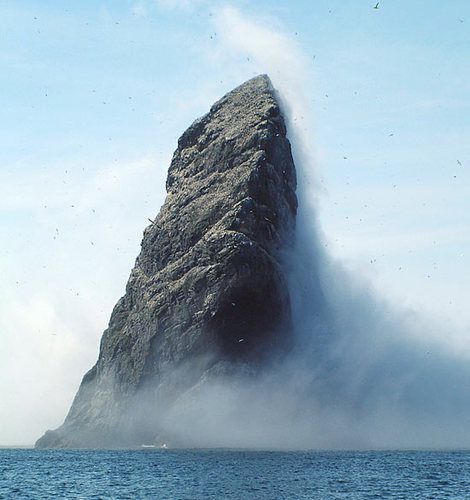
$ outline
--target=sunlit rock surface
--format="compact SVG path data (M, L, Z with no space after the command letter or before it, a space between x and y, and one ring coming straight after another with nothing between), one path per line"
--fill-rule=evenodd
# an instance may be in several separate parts
M209 113L194 122L180 138L168 172L166 200L154 222L145 230L141 250L126 287L126 293L115 306L107 329L103 334L98 362L84 377L64 424L55 431L49 431L35 443L37 447L121 447L164 441L159 425L159 411L211 376L247 369L259 370L288 349L292 338L290 303L282 261L283 250L292 244L297 204L295 171L285 125L274 90L268 77L263 74L241 85L213 105Z

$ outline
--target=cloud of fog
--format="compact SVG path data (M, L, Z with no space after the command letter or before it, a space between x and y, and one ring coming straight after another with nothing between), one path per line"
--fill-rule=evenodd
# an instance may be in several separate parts
M314 152L312 141L312 125L309 121L308 109L309 105L303 82L312 80L312 69L308 59L296 42L284 32L269 28L275 21L271 19L260 19L254 20L244 15L238 10L230 6L215 11L215 24L223 44L224 51L230 50L245 55L249 63L249 67L254 69L256 73L265 73L269 75L276 89L278 89L285 109L287 113L286 118L292 132L298 137L295 154L304 157L304 169L299 169L300 183L304 190L309 186L317 188L313 158Z
M310 448L393 448L462 447L470 445L470 400L466 389L470 383L470 372L465 353L458 355L446 346L446 324L439 325L415 312L395 307L362 278L349 273L326 253L324 242L315 213L318 189L311 145L312 128L305 116L308 112L303 86L308 65L300 49L286 34L269 28L259 20L249 19L232 7L226 7L217 12L216 23L228 50L239 52L250 58L257 71L269 74L280 93L299 178L299 206L296 247L292 258L288 260L291 294L296 334L296 348L287 359L258 376L248 373L216 377L199 383L170 405L163 404L159 419L162 431L158 438L175 446L243 447L295 449Z

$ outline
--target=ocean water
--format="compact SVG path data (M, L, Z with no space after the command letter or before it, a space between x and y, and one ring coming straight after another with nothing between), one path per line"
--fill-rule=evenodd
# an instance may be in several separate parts
M153 449L131 450L58 450L2 449L0 453L0 498L5 499L141 499L373 499L436 499L441 498L470 499L470 452L444 452L382 451L366 452L286 452L211 450L167 450Z

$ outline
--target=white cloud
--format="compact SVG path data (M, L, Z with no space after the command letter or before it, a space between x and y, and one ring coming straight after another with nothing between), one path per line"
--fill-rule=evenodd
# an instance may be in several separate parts
M267 73L288 102L293 108L293 119L300 119L305 113L305 103L303 86L309 66L307 59L300 47L290 36L280 31L268 28L268 19L264 24L262 18L256 21L249 19L238 10L229 5L215 11L215 22L222 41L228 48L245 54L251 61L251 66L261 73Z

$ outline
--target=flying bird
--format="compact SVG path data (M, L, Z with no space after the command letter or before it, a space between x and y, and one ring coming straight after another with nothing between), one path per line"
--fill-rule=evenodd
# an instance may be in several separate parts
M374 9L378 9L379 3L378 1L377 3L374 8Z
M149 218L148 219L157 229L161 230L161 227L156 223L156 219L154 220L153 220Z

